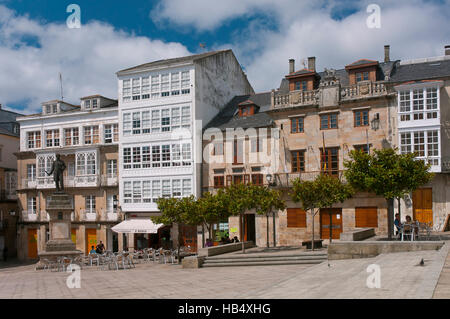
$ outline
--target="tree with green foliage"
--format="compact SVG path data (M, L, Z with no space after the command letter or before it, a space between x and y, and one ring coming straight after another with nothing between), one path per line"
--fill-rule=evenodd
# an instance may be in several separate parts
M312 250L314 250L314 218L321 208L327 208L338 202L343 202L349 198L351 198L354 192L351 186L337 178L326 174L319 174L314 181L304 181L297 177L293 182L293 187L290 195L293 201L297 203L300 202L303 210L306 212L310 211L312 219Z
M400 198L412 192L422 185L429 183L435 174L429 172L430 165L421 160L415 159L417 153L398 154L396 149L386 148L387 149L373 150L373 154L367 154L360 151L351 151L349 160L344 161L344 165L346 169L345 176L347 181L355 190L373 193L386 199L388 206L388 238L392 239L393 232L394 212L394 198Z
M195 216L198 209L198 205L195 198L192 194L190 197L176 198L159 198L157 201L158 208L162 215L158 216L151 217L151 219L154 223L158 223L166 225L170 225L177 224L179 226L183 224L188 225L195 226L199 224L199 218ZM182 242L181 232L179 228L177 239L178 247L177 252L178 260L180 260L180 249Z

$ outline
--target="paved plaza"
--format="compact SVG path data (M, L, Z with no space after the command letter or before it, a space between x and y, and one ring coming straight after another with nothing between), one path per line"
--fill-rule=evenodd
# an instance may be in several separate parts
M67 273L34 270L34 265L10 265L0 264L0 298L180 298L338 298L450 298L450 260L448 240L440 251L426 251L383 254L374 258L330 261L317 265L298 265L183 269L180 265L149 263L138 264L134 270L100 270L95 267L83 269L81 273L81 288L69 289L66 285ZM366 281L369 275L366 268L372 264L380 265L381 274L381 288L367 288ZM424 266L420 265L420 260L424 258Z

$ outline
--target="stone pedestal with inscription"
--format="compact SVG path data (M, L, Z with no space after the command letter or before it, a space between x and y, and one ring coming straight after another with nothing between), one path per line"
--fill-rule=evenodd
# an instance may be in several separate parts
M38 255L40 259L45 258L51 260L55 260L59 257L64 256L71 258L75 258L83 253L76 249L76 245L71 241L71 214L73 210L73 198L72 196L62 192L58 192L53 194L47 198L47 210L50 219L49 224L50 238L46 244L45 252L42 252Z

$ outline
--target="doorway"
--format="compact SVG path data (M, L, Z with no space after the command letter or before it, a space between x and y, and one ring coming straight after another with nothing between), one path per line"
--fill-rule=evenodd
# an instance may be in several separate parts
M330 239L330 229L331 231L331 239L340 239L340 235L342 232L342 208L326 208L320 210L321 237L321 239Z
M432 199L432 188L425 188L419 189L413 192L413 219L423 223L431 223L431 227L433 224Z
M255 222L255 214L245 214L244 217L244 241L253 241L253 243L256 243L256 239Z
M36 259L38 255L37 248L37 229L28 229L28 258L31 259Z

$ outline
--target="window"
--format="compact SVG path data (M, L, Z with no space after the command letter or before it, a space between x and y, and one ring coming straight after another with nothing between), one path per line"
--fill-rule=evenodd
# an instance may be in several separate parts
M90 175L95 175L97 171L96 170L96 153L77 153L76 156L76 174L77 176Z
M399 99L400 113L409 113L411 110L411 106L410 91L403 91L399 92ZM410 114L401 114L400 116L400 120L403 121L408 121L412 118L410 118Z
M107 163L107 177L109 178L116 177L117 175L117 160L113 159L115 160L108 160Z
M13 171L8 171L10 172L5 172L5 188L6 194L10 195L14 195L16 194L17 184L17 172Z
M251 137L250 138L250 150L252 153L256 153L261 151L262 149L262 138L258 136L253 136Z
M170 145L162 145L161 148L161 159L162 165L163 167L167 167L171 166L170 159L171 159L170 154Z
M142 184L142 198L144 203L148 203L152 201L151 190L151 181L143 181Z
M300 133L304 132L304 118L302 117L294 117L296 118L291 118L291 133Z
M99 142L99 127L97 126L88 126L84 127L84 144L88 144L86 145L93 144L98 144Z
M187 143L183 143L182 146L182 157L183 163L182 161L183 166L187 166L191 165L192 160L191 155L191 144Z
M95 196L93 195L89 195L85 196L85 208L86 212L91 213L95 213L96 211L96 207Z
M365 81L369 80L369 72L360 72L356 73L356 82Z
M98 99L92 99L92 108L95 109L98 107Z
M123 132L124 136L131 135L131 130L132 126L131 115L130 113L124 113L123 116Z
M414 152L416 152L418 153L418 157L424 157L425 155L425 132L414 132Z
M104 142L107 144L115 142L118 142L118 124L107 124L109 125L105 125L104 134Z
M168 73L166 74L162 74L161 77L161 95L162 97L166 97L170 95L170 88L169 79L169 75Z
M86 171L87 175L95 175L96 173L96 157L95 153L88 153L86 157Z
M160 145L156 145L152 146L152 167L160 167L160 161L161 159L160 154L161 156L160 149Z
M142 114L142 133L145 134L151 133L151 126L150 111L143 111Z
M27 199L27 208L28 214L36 214L37 210L36 201L36 197L28 196Z
M333 148L326 148L324 153L323 149L321 149L321 171L328 174L334 175L338 175L339 165L339 157L338 159L339 149L336 147Z
M150 97L150 78L148 77L142 77L142 85L141 87L142 99L149 99Z
M133 78L132 81L132 100L140 100L141 86L140 82L140 78Z
M181 93L184 94L189 94L190 92L190 76L189 71L185 71L181 73L181 89L182 87Z
M131 169L132 167L131 162L132 164L131 149L132 148L124 148L123 151L123 168L126 169Z
M423 90L421 89L417 89L419 90L413 90L413 108L414 120L420 120L424 118L423 115L424 105L423 94Z
M181 164L181 156L182 158L181 152L181 148L180 144L172 144L172 152L171 150L172 158L172 166L180 166Z
M354 149L358 151L360 151L367 154L369 153L369 146L367 144L363 144L361 145L354 145Z
M166 132L170 131L170 110L168 109L165 109L161 110L161 124L162 132Z
M406 153L417 152L418 154L417 158L425 160L432 165L439 165L440 150L439 149L439 131L435 130L429 130L431 131L426 131L404 132L400 134L400 150L402 154Z
M84 103L85 109L90 109L91 107L91 101L89 100L85 100Z
M328 129L333 129L337 128L337 113L332 113L334 114L325 114L320 116L320 128L321 130Z
M224 187L224 176L222 175L220 176L214 176L214 188L220 188Z
M152 183L152 196L153 202L156 202L161 196L161 181L159 180L153 180Z
M300 150L298 151L293 151L291 152L292 160L291 165L292 163L292 172L304 172L305 170L305 152L304 150Z
M251 176L251 180L252 184L262 186L263 184L263 174L252 174Z
M170 180L162 180L162 197L165 198L171 197L171 193Z
M439 89L435 87L430 88L423 88L415 89L408 91L399 91L399 109L400 121L420 120L429 119L438 119L439 101Z
M28 181L35 181L36 179L36 165L34 164L27 164L27 177Z
M53 155L49 155L47 156L37 156L37 159L38 177L42 178L47 177L47 174L44 172L50 170L52 165L55 158L55 156Z
M234 141L233 152L233 164L242 164L243 162L243 140L241 139L236 139L235 137Z
M41 133L40 131L37 131L33 132L28 132L28 147L29 149L40 148L41 146Z
M153 110L152 113L152 133L155 133L160 132L160 128L161 124L160 119L160 110Z
M141 189L141 181L133 181L133 202L136 203L140 203L141 201L142 196Z
M151 168L151 155L150 148L149 146L146 146L142 147L142 167L145 168Z
M298 228L306 228L306 213L303 209L297 208L287 208L287 227Z
M295 90L307 91L307 81L299 81L295 83Z
M427 88L426 91L426 103L427 115L427 119L437 118L437 112L433 110L438 110L438 104L437 89L435 88Z
M190 107L188 106L184 106L186 107L182 107L182 114L181 123L184 129L185 128L189 128L190 126L190 120L191 122L190 115Z
M355 127L368 126L369 124L369 111L367 110L362 110L358 111L354 111L354 125Z
M172 197L181 197L182 194L181 181L180 179L175 179L173 180L172 181Z
M139 147L133 147L133 168L141 168L141 148Z
M171 74L171 94L174 95L179 95L180 93L180 73L178 72Z
M137 134L141 134L141 119L140 117L141 113L139 112L133 112L133 122L132 120L133 135Z
M225 154L223 152L223 142L213 142L213 155L221 155Z
M409 132L405 133L401 133L400 136L401 140L400 141L401 148L400 146L401 153L405 154L406 153L410 153L412 152L411 133Z
M131 182L124 182L124 189L123 193L124 199L124 203L131 203L132 201L132 191Z
M183 179L182 186L182 196L185 197L190 196L192 194L192 190L191 181L190 179Z
M79 129L77 128L66 128L65 130L64 128L65 146L78 145L79 143Z
M56 147L60 145L59 133L59 129L55 129L51 130L47 130L46 133L46 147Z

